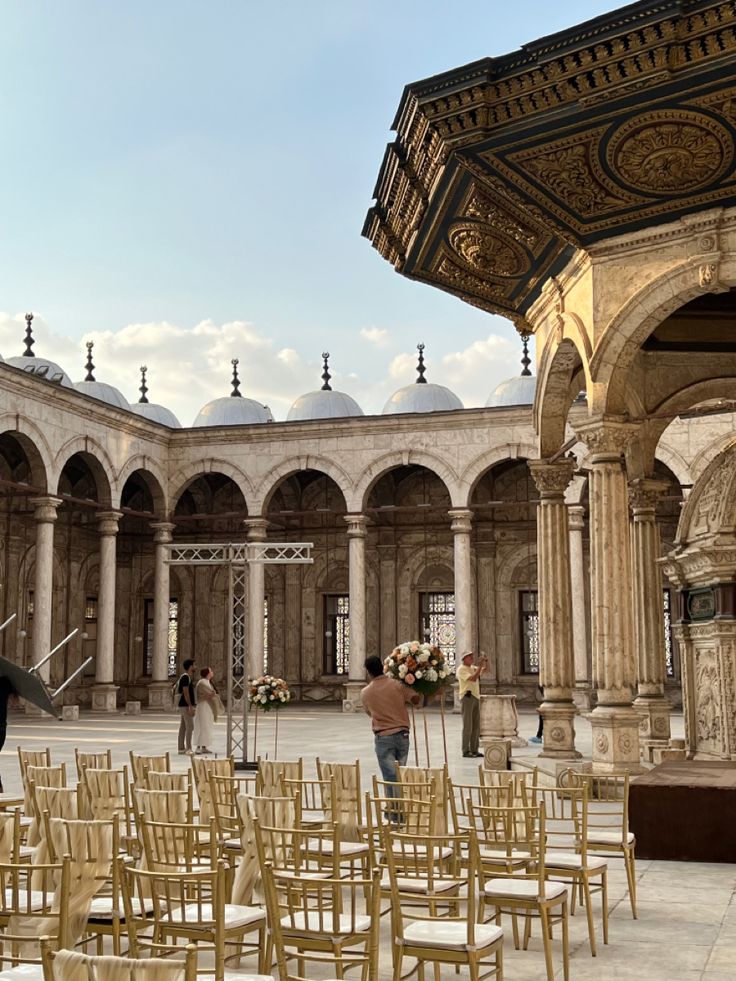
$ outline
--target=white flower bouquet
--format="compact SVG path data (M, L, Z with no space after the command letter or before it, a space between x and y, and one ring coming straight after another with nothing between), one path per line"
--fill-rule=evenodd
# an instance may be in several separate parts
M384 673L410 687L425 696L432 696L449 682L452 672L441 650L433 645L416 641L399 644L384 661Z
M251 706L266 711L277 710L290 701L291 693L284 679L269 675L265 675L251 681L248 690L248 701Z

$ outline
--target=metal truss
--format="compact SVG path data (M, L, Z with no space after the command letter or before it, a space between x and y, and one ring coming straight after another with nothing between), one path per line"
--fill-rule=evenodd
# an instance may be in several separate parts
M226 736L227 753L248 765L248 707L247 690L248 686L247 627L247 567L249 563L274 564L311 564L313 560L311 556L312 543L281 543L258 542L252 543L165 544L168 555L166 561L169 565L212 566L228 565L229 569L229 616L231 627L228 646Z

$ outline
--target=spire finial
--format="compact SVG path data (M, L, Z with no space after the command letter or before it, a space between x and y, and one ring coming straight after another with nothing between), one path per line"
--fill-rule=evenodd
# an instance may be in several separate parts
M94 345L94 341L88 341L86 344L87 354L86 369L87 373L84 380L87 382L94 382L95 378L93 372L95 366L92 359L92 352Z
M240 383L238 373L238 369L239 359L235 358L230 361L233 367L233 372L232 383L233 389L231 393L231 397L242 397L240 391L239 393Z
M415 383L422 384L426 384L426 379L424 376L426 371L423 353L425 347L424 343L420 343L417 345L418 357L417 369L418 377Z
M147 394L148 388L146 384L146 380L147 366L144 365L140 367L141 377L141 384L139 388L141 395L138 403L148 403Z
M34 314L32 313L26 313L25 318L26 322L25 345L24 357L35 357L32 348L35 342L32 333L32 322L34 318Z
M522 367L521 377L530 376L532 374L529 368L531 361L528 354L528 347L529 333L525 331L521 334L523 345L523 352L521 361Z
M329 383L331 378L328 367L328 363L330 355L329 352L322 352L323 364L323 372L321 376L323 380L322 391L332 391L331 387Z

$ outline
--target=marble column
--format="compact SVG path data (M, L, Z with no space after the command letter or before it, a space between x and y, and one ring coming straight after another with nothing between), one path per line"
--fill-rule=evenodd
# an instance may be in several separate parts
M351 713L360 709L359 691L365 686L366 630L366 576L365 551L368 519L363 514L349 514L344 516L347 526L349 573L349 615L350 637L348 681L345 687L345 697L343 701L343 711Z
M572 626L574 673L574 685L573 698L579 710L589 711L591 706L587 618L585 596L585 574L583 544L584 516L584 508L579 505L567 505L569 535L572 609Z
M99 581L97 635L97 645L95 667L95 682L92 688L92 710L102 712L115 712L117 707L117 688L114 684L116 566L116 545L119 521L122 515L116 511L98 512L99 550Z
M34 508L34 517L36 528L33 611L32 663L37 665L51 650L52 621L54 533L54 524L57 519L57 510L62 502L59 498L49 496L30 498L30 503ZM46 664L41 670L41 674L46 682L50 678L50 665Z
M654 749L668 747L671 733L670 722L671 705L665 696L666 665L665 658L663 599L659 562L661 547L660 534L656 519L656 501L670 486L665 482L647 478L639 478L629 483L629 495L632 516L631 529L636 653L638 662L638 693L633 705L639 714L641 747L644 758L652 762Z
M263 673L264 643L265 570L262 562L248 561L248 631L247 670L249 679L260 677ZM246 519L244 523L247 529L247 539L249 544L257 544L266 541L268 522L265 518Z
M148 706L162 711L173 709L168 671L168 645L170 590L170 567L167 561L168 555L167 545L171 543L175 526L172 522L152 522L150 526L154 533L154 594L151 681L148 691Z
M572 698L574 675L570 560L568 518L563 494L574 473L575 461L566 458L552 462L541 460L530 461L528 465L540 495L537 517L538 585L539 596L540 662L540 682L544 690L544 698L539 710L544 720L542 756L560 759L576 759L582 755L576 751L574 720L577 711Z
M454 570L455 624L456 639L455 643L458 661L465 652L474 650L472 617L473 613L473 595L471 553L471 530L472 512L467 509L455 509L448 512L451 519L451 529L453 536Z
M591 605L591 640L593 659L593 680L597 689L598 703L591 715L594 769L600 772L635 771L639 769L639 716L632 706L632 694L636 683L637 669L634 649L631 577L631 554L628 507L628 490L623 455L636 430L635 425L620 419L600 418L578 427L578 435L588 446L591 469L589 479L591 554L590 559Z

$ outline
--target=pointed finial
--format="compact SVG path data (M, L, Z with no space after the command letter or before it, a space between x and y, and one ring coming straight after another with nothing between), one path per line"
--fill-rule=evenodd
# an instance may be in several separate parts
M426 379L424 376L426 371L423 353L425 347L424 343L418 343L417 348L419 353L417 367L418 378L416 379L416 383L421 384L426 384Z
M235 358L230 361L233 367L233 372L232 383L233 389L231 393L231 397L242 397L239 391L240 383L238 373L238 369L239 359Z
M141 395L138 403L148 403L147 394L148 388L146 384L146 380L147 366L144 365L140 367L141 377L141 384L139 388Z
M522 367L521 376L531 376L532 372L528 369L531 362L528 353L528 345L529 333L525 331L521 334L523 345L523 352L521 361Z
M32 348L35 342L32 335L32 323L34 316L32 312L30 313L26 313L25 318L26 322L25 345L24 357L35 357Z
M322 352L323 364L322 380L323 379L322 391L331 391L331 387L329 383L331 378L328 368L328 361L330 356L329 352Z
M86 344L87 352L87 360L85 365L87 373L84 380L88 382L94 382L95 378L93 372L95 366L92 359L92 353L94 342L89 340Z

